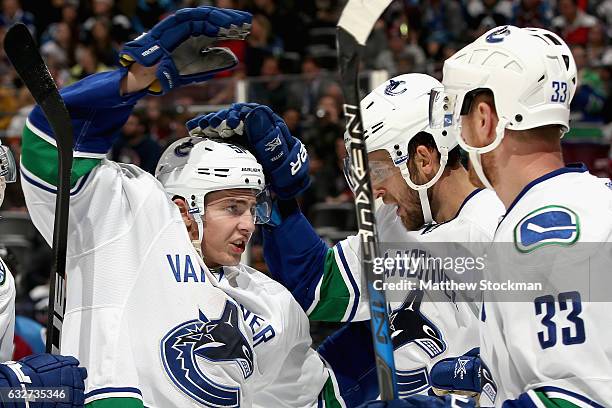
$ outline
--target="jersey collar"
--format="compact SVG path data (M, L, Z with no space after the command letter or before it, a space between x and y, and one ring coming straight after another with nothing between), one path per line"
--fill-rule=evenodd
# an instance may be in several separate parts
M464 207L468 202L472 198L479 192L485 190L482 188L477 188L467 195L463 202L461 204L455 215L450 219L446 221L441 223L437 223L433 222L423 227L421 234L422 235L428 232L432 229L444 224L452 221L457 218Z
M568 173L581 173L589 171L584 163L573 163L566 166L548 173L535 179L526 185L516 197L508 208L504 217L505 218L524 195L532 188L538 184L543 182L556 176Z

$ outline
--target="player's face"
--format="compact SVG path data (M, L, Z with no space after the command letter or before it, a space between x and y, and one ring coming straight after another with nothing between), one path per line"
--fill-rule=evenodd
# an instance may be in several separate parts
M385 204L398 206L396 212L405 228L409 230L418 230L424 223L424 221L419 198L418 193L407 185L402 176L399 168L394 165L387 151L383 150L378 150L369 154L368 158L370 165L372 186L375 198L381 198Z
M234 189L214 192L207 195L204 219L204 229L202 243L202 253L207 266L211 267L236 265L240 262L241 256L255 228L254 214L257 201L254 190L244 189Z

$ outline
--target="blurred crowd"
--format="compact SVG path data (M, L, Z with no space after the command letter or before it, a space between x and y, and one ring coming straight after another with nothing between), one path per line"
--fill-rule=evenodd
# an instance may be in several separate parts
M63 87L91 74L118 67L118 53L122 45L179 8L206 5L247 10L253 13L252 32L246 41L227 41L223 45L232 49L241 62L234 71L222 74L202 86L189 87L162 97L145 98L129 118L110 155L113 160L136 164L152 173L163 149L174 140L186 136L185 121L198 114L214 110L241 99L268 105L282 116L293 134L304 141L309 150L313 185L300 204L307 215L315 217L312 210L322 203L351 203L352 196L344 180L342 166L344 156L342 98L336 72L335 27L344 4L341 0L0 0L0 136L19 158L21 131L34 101L10 65L1 45L7 29L14 23L25 23L39 43L41 52L58 86ZM409 72L427 73L440 79L444 59L492 27L507 24L547 28L560 34L570 46L579 70L579 87L572 103L573 124L577 127L575 140L568 134L568 158L585 160L594 172L601 175L612 173L612 157L608 151L612 134L612 0L395 0L378 21L369 39L362 71L385 70L388 76ZM51 255L44 241L32 241L32 248L38 252L23 265L14 267L16 271L23 270L21 284L21 313L33 317L45 307L44 291ZM2 210L26 211L19 184L10 185ZM252 253L254 266L265 270L256 236ZM364 92L372 85L363 80Z

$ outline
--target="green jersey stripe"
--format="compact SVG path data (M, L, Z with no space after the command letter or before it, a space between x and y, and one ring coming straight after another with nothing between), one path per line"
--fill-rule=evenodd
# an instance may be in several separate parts
M143 408L144 406L143 401L139 399L135 398L107 398L93 401L89 403L85 404L85 408Z
M56 147L43 138L39 136L27 126L23 129L22 140L21 164L30 172L42 180L54 186L57 186L57 178L58 160ZM101 161L101 159L83 158L74 158L73 162L71 178L71 187L74 187L79 179L95 168Z
M352 297L347 283L343 277L335 258L334 248L330 248L326 255L324 266L324 271L318 286L319 292L318 301L309 315L310 320L340 322L346 314Z
M332 379L329 376L325 383L321 392L321 396L324 402L324 408L344 408L337 396Z
M573 403L563 398L552 398L543 392L536 391L535 393L540 401L541 401L546 408L580 408L580 406Z

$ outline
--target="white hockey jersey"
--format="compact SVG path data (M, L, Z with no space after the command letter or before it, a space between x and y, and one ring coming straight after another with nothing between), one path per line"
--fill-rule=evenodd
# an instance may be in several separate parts
M239 303L245 321L252 333L254 350L259 364L251 385L255 391L253 395L253 406L262 408L317 407L325 384L328 383L329 374L317 352L311 348L310 326L306 314L287 289L264 274L243 264L233 267L223 266L212 271L219 281L218 286Z
M78 181L71 194L67 262L67 303L61 343L61 353L75 356L88 371L86 382L86 403L107 398L135 398L152 408L211 406L224 407L251 406L252 395L248 383L258 369L253 352L253 335L243 319L239 305L215 285L216 281L193 248L177 207L169 199L156 179L139 168L104 160ZM35 225L49 243L52 239L55 187L37 176L38 168L22 165L22 183L29 212ZM24 143L33 143L37 131L30 123L24 134Z
M479 345L477 313L472 303L456 301L455 293L444 299L433 297L425 290L399 291L386 291L393 310L390 316L390 321L395 350L394 354L399 386L400 397L421 393L425 394L430 387L429 370L439 359L461 355ZM456 243L481 242L483 254L486 243L491 243L498 222L504 210L501 202L491 190L475 190L463 203L455 218L444 223L431 225L419 231L407 231L396 214L396 206L383 205L375 212L380 243L393 243L396 249L400 243L406 251L411 249L411 243ZM362 268L359 236L352 236L334 245L332 266L328 265L317 286L313 302L307 310L312 320L330 320L353 321L369 319L369 306L363 296L365 284L362 280Z
M5 263L0 258L0 362L12 360L14 345L13 341L14 337L15 315L15 298L16 294L14 278Z
M543 276L547 278L542 290L533 294L527 291L517 295L514 301L508 301L502 292L487 292L481 316L481 356L491 371L498 388L496 406L501 406L504 400L517 398L521 393L528 392L536 406L544 406L547 400L557 401L558 406L602 407L612 405L612 299L609 286L612 280L612 181L590 175L584 166L568 166L536 179L525 187L509 208L496 233L492 250L502 253L495 280L511 277L525 281Z

